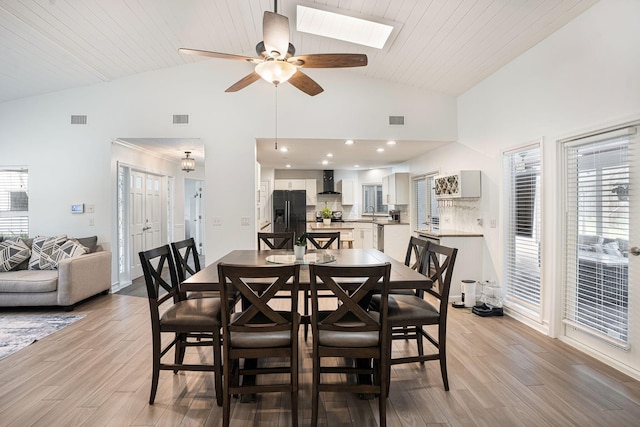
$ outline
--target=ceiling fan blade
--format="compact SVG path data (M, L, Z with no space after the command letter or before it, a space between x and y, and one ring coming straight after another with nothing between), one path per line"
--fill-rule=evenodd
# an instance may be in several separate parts
M240 90L260 79L260 77L255 71L250 74L244 77L240 80L224 91L226 92L235 92Z
M300 90L311 96L314 96L324 91L323 88L319 85L312 79L301 71L297 70L295 74L287 81Z
M271 12L265 11L263 18L263 40L268 56L275 58L284 58L289 48L289 22L287 17Z
M204 56L209 57L223 59L242 61L254 63L258 63L263 61L261 59L243 56L237 55L214 52L201 50L182 48L178 48L178 52L184 54Z
M302 55L289 58L287 61L301 68L334 68L355 67L366 66L368 62L366 54L312 54L310 55Z

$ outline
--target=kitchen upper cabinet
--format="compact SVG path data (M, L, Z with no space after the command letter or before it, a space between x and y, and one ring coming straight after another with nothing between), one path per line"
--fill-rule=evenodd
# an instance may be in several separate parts
M481 171L477 170L466 170L452 173L435 176L434 181L435 186L434 190L436 199L471 198L479 198L481 195Z
M313 206L317 205L317 183L316 179L305 179L306 201L307 206Z
M306 179L276 179L274 182L274 190L306 190Z
M337 191L341 193L341 199L342 197L341 204L344 205L351 205L355 204L355 181L350 179L342 179L338 183Z
M409 173L395 173L382 178L383 204L387 205L391 204L394 205L409 205L410 185L410 180Z

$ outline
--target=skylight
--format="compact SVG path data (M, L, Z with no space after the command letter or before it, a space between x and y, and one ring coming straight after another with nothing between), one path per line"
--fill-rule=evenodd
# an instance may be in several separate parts
M371 47L382 49L391 33L394 27L358 18L357 18L298 5L297 8L297 30L303 32L336 39Z

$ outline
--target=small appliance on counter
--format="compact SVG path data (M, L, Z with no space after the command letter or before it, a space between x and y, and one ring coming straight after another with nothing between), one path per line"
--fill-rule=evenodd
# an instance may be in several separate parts
M394 222L400 222L400 211L398 210L389 210L389 216L391 217L391 221Z

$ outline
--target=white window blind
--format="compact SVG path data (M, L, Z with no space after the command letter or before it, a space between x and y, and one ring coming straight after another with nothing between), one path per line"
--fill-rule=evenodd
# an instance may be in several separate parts
M28 226L28 170L21 168L4 168L0 167L0 235L7 236L19 236L28 237Z
M541 269L540 262L541 213L540 204L541 156L540 145L532 146L504 154L503 161L504 176L505 224L504 246L505 250L504 271L504 277L507 302L511 303L512 308L523 307L529 312L540 314L540 273Z
M636 130L629 128L603 135L564 143L566 169L566 222L564 322L574 327L620 347L627 347L629 343L628 324L628 308L629 298L628 283L629 201L630 163L629 136Z

